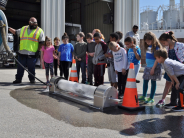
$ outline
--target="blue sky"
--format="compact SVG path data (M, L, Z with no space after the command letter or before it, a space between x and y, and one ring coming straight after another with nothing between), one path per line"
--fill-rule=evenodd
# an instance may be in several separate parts
M163 5L169 5L169 0L140 0L140 8L144 6L157 6L165 4ZM175 0L176 5L178 3L180 3L180 0Z

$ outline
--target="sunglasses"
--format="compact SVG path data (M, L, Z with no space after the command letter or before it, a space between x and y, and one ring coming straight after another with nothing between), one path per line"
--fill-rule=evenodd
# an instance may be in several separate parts
M34 22L30 21L31 24L37 24L37 22Z

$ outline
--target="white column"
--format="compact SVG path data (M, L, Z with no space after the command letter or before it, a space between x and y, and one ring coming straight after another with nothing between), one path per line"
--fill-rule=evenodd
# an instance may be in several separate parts
M133 25L137 24L138 26L139 24L139 14L140 16L139 9L139 0L133 0L133 17L132 15L133 21Z
M118 31L122 30L121 26L122 22L121 21L122 13L122 9L121 4L122 6L121 2L122 4L122 0L114 0L114 10L115 8L114 13L115 11L114 16L114 31Z
M53 40L55 36L61 38L65 31L65 0L42 0L41 3L41 27L44 31L45 32L45 36L51 37Z
M123 34L125 36L127 32L132 30L133 25L135 24L139 25L139 0L114 0L115 11L114 20L114 31L121 31ZM121 40L124 41L124 38Z
M180 23L184 22L184 0L180 0Z

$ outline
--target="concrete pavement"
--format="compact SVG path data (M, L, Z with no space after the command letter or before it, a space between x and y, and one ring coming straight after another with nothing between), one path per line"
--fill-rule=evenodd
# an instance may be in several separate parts
M27 73L25 73L22 85L13 85L12 82L16 73L16 69L0 69L1 78L0 79L0 116L1 120L0 123L0 137L15 137L19 138L34 137L54 137L59 138L63 137L70 138L77 137L81 138L86 137L92 138L97 137L97 138L104 137L152 137L183 137L184 135L183 127L184 121L183 113L174 113L167 109L159 109L154 106L147 106L145 112L130 113L119 110L103 113L60 98L41 93L42 85L38 82L34 85L30 85L27 77ZM160 99L164 88L165 80L164 79L157 83L156 102ZM45 71L41 69L36 69L36 76L45 82ZM141 83L137 85L138 89L138 94L142 94L142 73L140 73L137 79L141 80ZM105 77L105 84L109 86L107 71ZM150 85L149 87L148 94L150 93ZM175 127L179 125L179 128Z

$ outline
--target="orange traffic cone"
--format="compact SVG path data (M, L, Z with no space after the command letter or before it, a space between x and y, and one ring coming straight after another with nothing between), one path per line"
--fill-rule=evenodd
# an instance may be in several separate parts
M76 63L75 58L74 60L73 58L72 65L70 76L69 81L78 82L78 75L77 74Z
M180 93L180 97L181 107L184 108L184 94Z
M143 106L139 106L139 104L137 92L136 80L135 75L134 67L134 63L131 63L130 66L127 80L126 85L126 86L124 94L123 103L122 101L122 106L118 106L119 108L129 110L129 111L142 110L146 108Z

